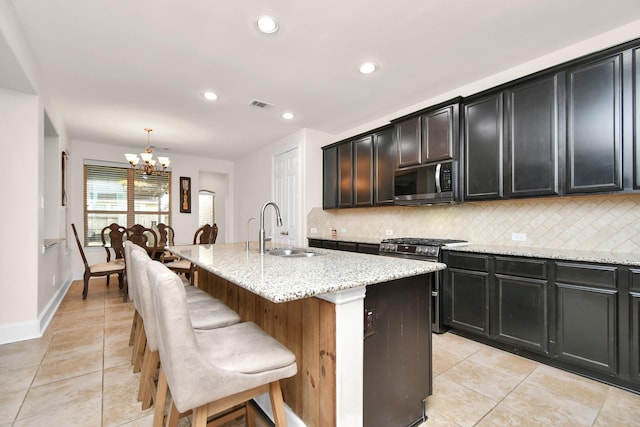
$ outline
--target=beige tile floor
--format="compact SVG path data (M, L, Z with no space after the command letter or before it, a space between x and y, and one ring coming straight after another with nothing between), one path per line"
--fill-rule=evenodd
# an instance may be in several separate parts
M139 375L132 373L130 362L131 349L128 345L133 309L132 303L123 303L116 282L108 289L102 279L92 279L87 300L81 300L81 282L74 282L49 327L42 338L0 346L0 427L51 426L111 427L115 426L146 427L152 424L152 409L142 411L136 399ZM427 399L428 421L422 426L537 426L627 426L640 425L640 396L518 357L451 334L434 335L434 395ZM180 424L189 426L188 418Z

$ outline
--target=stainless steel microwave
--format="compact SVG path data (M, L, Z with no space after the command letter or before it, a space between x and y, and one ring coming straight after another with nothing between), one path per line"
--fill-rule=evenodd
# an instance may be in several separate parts
M457 201L457 161L451 160L410 167L396 170L394 174L394 203L400 205L412 205L442 203L451 203Z

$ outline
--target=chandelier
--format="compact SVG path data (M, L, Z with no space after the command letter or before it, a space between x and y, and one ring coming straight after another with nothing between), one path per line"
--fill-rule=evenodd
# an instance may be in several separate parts
M145 152L141 153L139 158L137 154L124 154L127 160L136 173L151 175L155 172L158 173L164 173L171 162L169 158L158 156L158 160L153 159L153 152L149 142L150 136L151 128L147 128L143 129L147 132L147 147L145 148ZM139 163L141 158L144 163Z

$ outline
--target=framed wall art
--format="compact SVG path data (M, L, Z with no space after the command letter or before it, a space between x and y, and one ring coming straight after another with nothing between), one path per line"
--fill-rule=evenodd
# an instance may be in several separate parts
M180 202L180 213L191 213L191 177L180 177L180 195L181 193Z
M66 185L67 177L67 172L68 154L66 151L62 151L61 158L61 205L66 207L67 203L67 183Z

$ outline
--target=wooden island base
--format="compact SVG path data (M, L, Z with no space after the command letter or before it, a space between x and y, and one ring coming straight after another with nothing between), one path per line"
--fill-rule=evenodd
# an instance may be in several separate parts
M198 286L223 302L238 313L243 321L252 321L296 354L298 369L296 376L281 381L284 401L308 426L336 427L336 304L314 297L281 303L273 303L214 274L200 269L198 273Z

